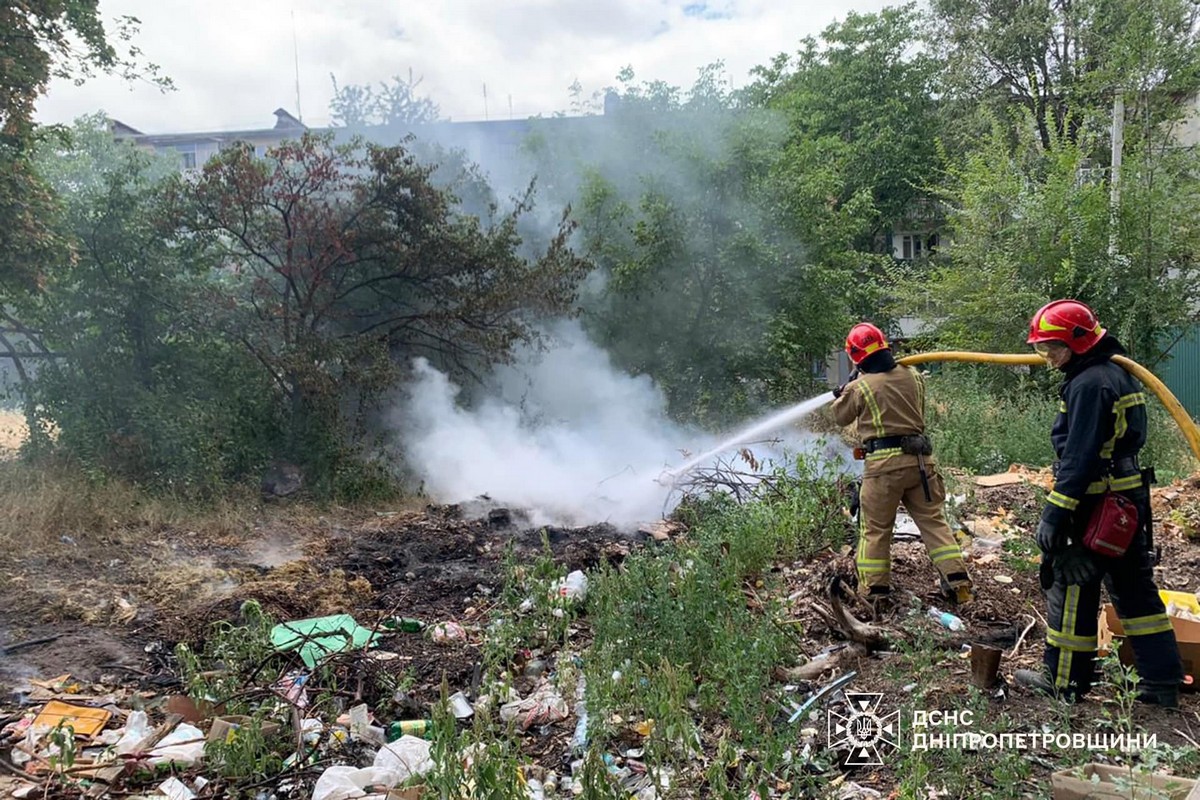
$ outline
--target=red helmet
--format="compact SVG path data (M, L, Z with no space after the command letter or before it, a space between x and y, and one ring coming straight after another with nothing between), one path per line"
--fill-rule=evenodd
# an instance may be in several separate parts
M1056 341L1066 344L1074 354L1082 354L1091 349L1107 332L1100 324L1096 315L1086 304L1072 300L1056 300L1042 307L1031 319L1029 336L1027 340L1029 344Z
M870 355L880 350L889 349L889 345L882 331L877 327L870 323L863 322L856 325L849 332L846 339L845 350L853 363L857 365Z

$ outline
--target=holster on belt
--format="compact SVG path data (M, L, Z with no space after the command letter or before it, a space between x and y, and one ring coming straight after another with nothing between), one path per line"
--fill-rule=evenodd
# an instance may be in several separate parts
M933 502L930 488L928 472L925 460L925 455L931 455L933 451L931 442L928 437L922 434L902 437L900 446L903 453L917 456L920 478L926 502Z

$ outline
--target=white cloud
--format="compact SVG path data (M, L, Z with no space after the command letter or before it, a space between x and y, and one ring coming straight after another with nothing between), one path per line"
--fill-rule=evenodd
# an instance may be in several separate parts
M744 82L750 69L783 51L792 51L801 37L816 33L849 10L876 11L883 0L835 0L824 4L770 2L763 0L511 0L505 4L487 0L290 0L100 0L104 18L133 14L143 22L136 44L174 80L179 91L163 95L152 87L103 77L78 87L58 80L38 106L41 121L63 122L100 109L147 133L270 127L275 107L296 108L292 13L299 47L302 112L308 125L327 124L332 72L341 83L371 83L412 71L425 79L422 88L454 119L481 118L484 112L483 85L487 83L490 116L507 118L510 95L516 117L567 110L569 86L577 77L589 92L611 84L622 66L631 65L639 77L689 86L701 66L723 59L735 84Z

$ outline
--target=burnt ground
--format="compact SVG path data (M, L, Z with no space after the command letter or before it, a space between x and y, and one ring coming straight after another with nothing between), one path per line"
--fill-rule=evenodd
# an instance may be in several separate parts
M646 536L621 532L607 524L580 528L521 528L465 517L457 507L430 507L424 510L353 520L308 531L263 530L260 536L240 543L204 541L184 531L165 531L149 547L157 552L145 562L131 563L113 557L98 575L86 559L69 552L80 546L65 543L24 562L9 562L0 587L0 647L21 647L17 652L0 654L0 684L11 691L29 677L49 677L65 673L91 683L123 674L162 684L170 682L168 655L176 641L200 641L213 622L236 621L244 601L257 600L267 614L282 621L347 612L369 627L385 616L412 616L432 623L448 620L476 623L485 616L490 597L502 587L502 563L508 551L516 563L530 562L543 553L543 535L556 562L570 569L590 570L602 562L619 563ZM410 636L396 639L432 702L443 675L454 685L469 676L478 660L476 644L435 644L426 637ZM28 647L20 645L49 637L57 640Z
M629 535L605 525L567 530L501 525L457 508L432 506L418 510L282 521L267 519L239 534L213 537L176 529L141 531L95 540L76 535L0 556L0 647L19 647L13 652L0 652L0 682L7 698L31 679L69 674L82 683L81 693L103 694L118 686L139 693L150 706L178 689L171 653L175 641L202 641L213 622L237 621L242 602L253 599L278 620L347 612L368 627L391 615L463 622L471 633L467 641L438 644L423 636L398 634L386 638L381 647L398 655L413 678L411 701L419 707L437 700L443 681L453 689L471 686L481 659L481 634L503 582L505 558L528 564L543 553L543 535L557 562L575 570L621 561L635 548L654 545L644 534ZM1003 662L1002 674L1039 664L1044 632L1036 559L1021 526L1037 513L1041 498L1034 487L1022 484L975 490L966 509L987 523L983 533L1011 529L1016 538L998 549L970 549L969 565L979 591L976 604L958 612L968 623L970 635L949 634L924 617L923 609L939 604L936 575L920 543L898 541L894 548L895 604L879 621L893 632L898 653L856 659L842 666L857 670L856 688L906 699L926 709L948 708L970 696L969 662L957 651L972 640L1010 649L1029 620L1036 621L1017 653ZM813 654L841 640L810 613L808 601L822 597L833 574L854 574L849 546L810 561L776 567L781 590L793 598L792 613L802 621L804 651ZM1200 590L1200 550L1171 519L1174 509L1200 495L1200 486L1187 484L1168 500L1158 496L1163 564L1158 573L1162 589ZM1163 741L1183 745L1200 737L1200 699L1189 695L1182 715L1168 715L1140 706L1133 711L1134 721ZM989 713L1015 720L1027 731L1061 723L1062 713L1048 700L1013 689L988 702ZM563 749L575 721L569 719L526 737L525 757L561 769ZM1101 730L1112 711L1111 694L1102 690L1072 711L1072 730ZM854 771L849 777L866 787L891 788L899 777L888 768Z

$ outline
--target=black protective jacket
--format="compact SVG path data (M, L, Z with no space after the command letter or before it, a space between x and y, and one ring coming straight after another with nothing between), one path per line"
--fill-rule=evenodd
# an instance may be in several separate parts
M1126 460L1136 456L1145 443L1147 434L1146 398L1141 384L1124 369L1110 360L1112 355L1126 353L1113 335L1105 335L1087 354L1073 357L1064 370L1065 379L1061 387L1059 412L1052 429L1051 438L1058 460L1054 486L1043 512L1043 519L1058 527L1068 524L1077 508L1110 489L1123 492L1142 488L1142 474Z

